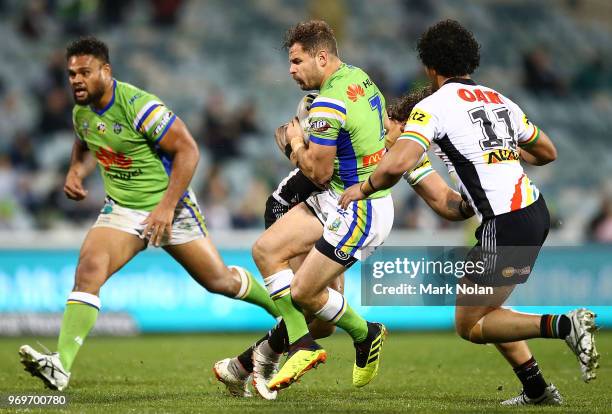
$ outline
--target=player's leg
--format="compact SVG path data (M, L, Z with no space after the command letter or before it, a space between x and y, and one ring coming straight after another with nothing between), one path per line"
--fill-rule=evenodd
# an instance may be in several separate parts
M144 241L134 234L108 227L94 227L89 232L81 248L75 278L75 282L73 290L69 295L63 317L56 354L46 355L40 354L27 345L21 347L20 352L22 360L28 371L42 379L50 387L62 390L67 386L73 363L80 348L96 321L100 309L99 290L109 277L117 271L145 247Z
M216 248L209 237L202 237L183 244L163 246L165 250L202 286L209 291L257 305L263 308L274 317L279 316L276 308L263 286L246 269L235 266L226 266Z
M274 301L286 325L290 344L294 342L308 332L307 323L301 311L294 306L289 293L291 281L294 275L289 264L290 259L308 252L317 239L322 236L322 224L303 202L294 207L264 232L254 245L252 251L254 259L265 281L270 296Z
M255 304L263 308L274 317L278 316L277 310L264 289L246 269L236 266L226 266L209 236L206 227L204 218L198 206L195 196L190 192L181 199L175 211L171 238L162 241L162 246L198 283L209 291Z
M347 303L342 294L328 288L328 284L358 260L365 257L370 250L380 245L390 232L393 216L393 205L390 197L352 203L346 210L339 209L336 195L327 191L308 200L308 204L318 206L325 214L325 223L323 235L317 242L295 275L282 275L280 282L272 278L269 283L273 291L290 294L292 304L296 303L303 311L314 314L318 318L341 327L350 334L355 344L357 358L353 373L353 385L360 386L368 384L378 371L379 357L385 332L384 326L376 323L369 323L355 312ZM292 338L290 333L289 358L283 367L268 385L272 389L280 389L290 385L314 365L325 360L326 352L319 347L305 329ZM288 293L286 287L287 281L291 285Z

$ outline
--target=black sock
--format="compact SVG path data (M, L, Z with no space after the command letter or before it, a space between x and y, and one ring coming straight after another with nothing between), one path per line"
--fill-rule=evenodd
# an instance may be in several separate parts
M237 358L245 370L249 373L253 371L253 367L252 356L254 348L258 345L265 340L269 339L269 333L261 338L248 348L241 354Z
M289 355L291 355L299 350L313 350L320 349L320 347L314 340L311 334L308 333L303 336L293 343L289 345Z
M564 339L570 333L571 329L571 322L569 318L565 315L552 315L546 314L542 316L540 324L541 336L543 338L559 338Z
M524 392L526 396L533 399L542 396L547 386L546 382L543 377L538 365L535 359L532 356L528 361L516 368L514 368L514 372L522 383Z
M269 334L268 343L273 351L279 354L285 353L288 349L288 334L284 320L280 320L282 321L272 329Z

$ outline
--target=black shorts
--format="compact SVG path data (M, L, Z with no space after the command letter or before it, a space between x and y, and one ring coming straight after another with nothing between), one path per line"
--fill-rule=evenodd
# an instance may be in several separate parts
M483 260L486 264L484 274L473 273L465 276L470 280L481 285L492 286L502 286L518 284L526 282L535 264L537 257L550 229L550 215L542 194L533 204L522 209L502 214L486 220L478 227L475 234L478 242L468 255L469 260Z
M314 193L323 191L306 177L301 170L295 169L284 179L280 183L274 193L270 195L266 203L266 209L264 215L265 228L268 228L294 206L304 201Z

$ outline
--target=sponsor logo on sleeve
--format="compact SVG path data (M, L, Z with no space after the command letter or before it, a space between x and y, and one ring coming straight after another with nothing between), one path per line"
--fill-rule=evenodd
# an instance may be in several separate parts
M155 136L162 132L163 130L166 126L173 115L172 111L168 111L162 118L160 122L155 129L153 133L154 137Z
M310 130L314 132L321 133L322 133L328 130L332 126L325 120L314 120L310 122Z
M411 113L408 119L407 124L414 124L424 126L428 124L431 118L430 114L423 110L418 108L414 108Z
M531 121L528 119L527 115L524 115L523 118L523 122L526 127L529 127L531 125Z

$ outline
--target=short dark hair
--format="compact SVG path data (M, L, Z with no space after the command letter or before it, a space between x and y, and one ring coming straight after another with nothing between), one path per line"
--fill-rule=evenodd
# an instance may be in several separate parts
M417 103L429 96L432 92L429 85L414 90L394 100L387 108L387 115L392 120L400 122L405 122L407 121L412 110Z
M87 36L74 41L69 44L66 49L66 58L67 60L74 56L90 55L95 57L104 63L110 63L108 46L105 43L93 36Z
M285 35L283 46L287 50L292 47L295 43L300 43L305 51L311 55L313 55L322 48L326 49L335 56L338 56L337 44L333 29L325 21L319 20L311 20L306 22L302 22L288 29Z
M480 46L472 33L455 20L445 20L437 23L426 30L419 39L417 45L417 50L419 58L426 67L433 69L439 74L446 77L457 77L471 74L479 66L480 58Z

